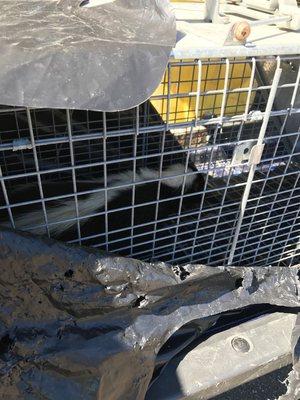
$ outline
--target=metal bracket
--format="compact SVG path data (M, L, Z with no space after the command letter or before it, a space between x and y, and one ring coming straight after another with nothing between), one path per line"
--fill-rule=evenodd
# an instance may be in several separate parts
M166 366L158 378L150 388L148 395L149 400L178 398L185 399L189 398L210 399L237 386L287 365L291 363L292 355L290 340L297 316L291 313L275 313L253 319L221 332L216 333L192 348L174 357ZM177 398L172 391L172 387L177 385L180 380L180 394Z
M274 12L278 7L278 0L243 0L242 5L246 7L261 11L272 12Z
M252 165L256 165L260 163L265 144L258 144L257 145L255 141L248 141L250 142L246 142L239 144L235 147L234 154L233 154L231 166L233 167L242 163L242 162L247 161L249 166Z
M208 22L223 24L229 23L229 18L223 14L220 13L220 0L206 0L205 2L204 15L204 20Z
M290 29L295 31L300 30L300 10L299 8L296 0L277 0L279 1L279 5L278 9L275 13L276 15L289 17L289 19L278 24L277 25L279 28Z
M248 120L252 122L260 121L263 120L263 113L259 110L252 110L254 111L250 111L248 115Z
M33 148L32 144L30 140L25 138L21 138L23 139L17 139L13 140L12 146L13 144L13 150L14 152L17 151L31 149Z
M246 142L236 145L232 159L231 166L233 167L237 165L240 165L242 162L247 161L251 158L250 157L252 150L256 145L256 141L248 141L250 142Z

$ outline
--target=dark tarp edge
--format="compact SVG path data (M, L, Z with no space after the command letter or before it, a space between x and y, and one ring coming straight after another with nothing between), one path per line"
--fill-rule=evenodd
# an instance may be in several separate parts
M209 267L202 265L171 266L164 263L145 263L137 260L104 254L92 249L68 246L53 240L37 238L28 234L2 230L0 234L0 263L1 267L0 288L1 303L0 332L1 341L0 372L0 397L8 399L48 399L54 400L103 399L108 400L143 399L153 372L158 351L171 335L188 322L250 305L267 303L280 306L299 308L299 280L297 267ZM295 365L298 365L299 355L299 332L295 328L293 340ZM290 376L291 381L289 387L293 388L298 372Z
M0 6L0 104L41 108L60 108L110 111L118 111L133 108L148 99L160 82L168 62L171 51L176 41L176 27L175 18L168 0L114 0L92 8L80 7L81 0L2 0Z

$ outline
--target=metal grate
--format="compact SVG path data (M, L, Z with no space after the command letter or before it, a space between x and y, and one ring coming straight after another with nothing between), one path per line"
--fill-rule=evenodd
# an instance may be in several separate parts
M146 260L163 260L173 263L200 262L211 265L221 264L290 265L297 262L300 253L299 154L300 99L298 90L300 75L299 65L300 57L283 58L268 57L255 59L171 60L162 81L150 100L134 109L115 113L72 110L28 109L3 106L0 111L0 224L64 240ZM259 153L261 143L264 147L260 160Z

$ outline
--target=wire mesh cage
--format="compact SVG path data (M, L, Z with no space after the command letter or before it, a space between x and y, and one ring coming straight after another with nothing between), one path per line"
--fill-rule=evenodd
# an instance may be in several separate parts
M79 110L33 109L2 106L0 113L0 225L22 230L149 261L161 260L173 263L199 262L211 265L224 264L291 265L297 262L300 253L299 230L300 217L299 196L299 145L300 107L298 86L300 78L299 57L283 57L188 60L171 60L161 83L150 99L134 109L112 113Z

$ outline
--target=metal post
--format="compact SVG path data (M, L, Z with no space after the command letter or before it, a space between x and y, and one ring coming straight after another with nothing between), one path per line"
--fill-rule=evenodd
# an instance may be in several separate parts
M269 121L278 86L282 71L278 62L278 65L274 75L273 83L270 92L262 124L255 148L260 152L260 156L256 157L252 160L249 172L248 177L242 199L240 208L240 212L237 224L235 233L232 244L228 261L228 265L232 265L233 260L244 216L248 200L253 179L257 164L259 163L263 148L263 142L265 134Z
M205 1L204 14L204 20L207 21L214 23L222 23L224 24L229 22L229 18L223 14L220 13L220 0L207 0Z
M79 242L80 246L81 244L81 235L80 222L79 215L80 217L79 210L78 198L77 189L77 184L75 166L74 147L72 133L72 124L71 120L70 111L68 108L66 111L67 126L69 141L70 150L70 154L72 170L72 178L74 194L75 207L76 217L77 230Z
M4 197L5 202L8 207L7 209L8 211L9 217L11 224L12 228L15 229L15 224L12 212L11 207L9 200L8 195L6 188L6 186L4 180L2 179L1 178L3 178L2 169L0 165L0 180L0 181Z
M50 237L50 233L48 224L48 220L45 202L45 199L43 190L41 177L39 164L37 151L35 143L35 139L34 134L32 122L30 110L31 109L27 108L26 111L30 136L33 154L34 161L35 165L36 173L38 184L40 195L42 206L43 211L43 215L45 222L45 229L47 233L48 237Z

